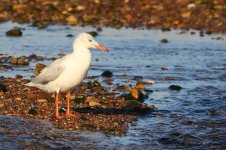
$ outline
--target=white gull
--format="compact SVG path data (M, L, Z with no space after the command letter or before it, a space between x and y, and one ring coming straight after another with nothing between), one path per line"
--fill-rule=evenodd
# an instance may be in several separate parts
M102 45L98 44L90 34L84 33L80 33L74 41L73 46L73 52L61 58L56 60L50 64L37 76L30 82L25 85L29 86L33 86L41 89L46 91L50 93L56 92L55 98L56 112L56 118L60 119L63 116L60 116L58 111L59 107L58 105L59 97L59 92L67 92L67 104L66 117L73 116L77 116L75 115L70 113L70 108L69 110L70 102L70 90L82 82L82 81L86 75L89 69L91 61L91 53L89 49L90 48L97 48L103 51L108 51L108 49Z

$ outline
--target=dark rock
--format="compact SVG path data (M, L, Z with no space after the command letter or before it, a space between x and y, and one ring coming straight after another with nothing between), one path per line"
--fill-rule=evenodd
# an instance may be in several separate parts
M85 97L81 96L78 96L74 98L75 103L78 104L83 104L85 101Z
M142 103L139 102L135 100L128 100L130 101L126 101L125 106L126 109L140 109L142 107Z
M142 102L148 97L144 94L143 93L143 92L137 89L133 89L129 92L131 93L125 94L120 95L123 97L124 97L125 100L136 100L140 102Z
M165 67L161 67L161 69L162 71L167 70L169 69Z
M144 78L141 76L135 76L134 75L133 80L142 80Z
M28 114L34 115L38 115L38 111L34 108L31 108L28 112Z
M200 37L204 37L204 32L201 30L199 34L200 34Z
M206 31L207 36L208 35L211 35L213 33L210 31Z
M12 29L6 32L7 37L8 36L12 36L15 37L22 36L22 31L19 29Z
M0 70L9 69L13 68L11 67L13 66L7 65L1 65L0 63Z
M101 27L97 27L96 31L97 30L99 32L103 31L102 30L102 28Z
M166 39L163 39L159 42L163 43L167 43L170 42Z
M21 75L16 75L16 79L20 79L24 77Z
M58 56L62 57L65 56L65 53L61 52L57 54L59 55Z
M175 90L179 91L183 88L181 86L177 85L170 85L169 88L171 90Z
M98 36L98 33L95 31L89 31L91 32L86 32L89 34L93 36L94 37Z
M150 68L150 65L146 65L147 68Z
M114 75L113 74L111 71L105 71L100 75L104 77L110 78Z
M14 57L12 57L10 61L11 64L16 65L17 65L18 61L18 58Z
M61 114L62 113L66 113L66 108L62 107L60 108L59 109L59 113Z
M7 90L5 85L0 83L0 92L6 92Z
M166 27L167 28L162 28L163 33L164 32L169 31L171 31L171 29Z
M93 81L95 82L87 82L87 85L89 89L96 88L97 88L101 87L101 83L97 81Z
M189 33L192 35L196 34L196 32L192 31Z
M75 36L71 34L67 34L66 37L73 37Z

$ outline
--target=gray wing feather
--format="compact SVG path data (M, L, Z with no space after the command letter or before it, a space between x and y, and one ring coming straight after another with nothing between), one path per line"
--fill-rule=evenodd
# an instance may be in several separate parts
M42 71L39 75L34 78L31 82L37 84L45 84L56 79L58 77L59 77L64 70L64 62L65 58L61 58L61 59L56 60L49 65L45 68Z

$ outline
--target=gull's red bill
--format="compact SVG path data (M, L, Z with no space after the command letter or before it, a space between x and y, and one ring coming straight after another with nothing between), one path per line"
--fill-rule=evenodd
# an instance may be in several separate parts
M100 44L95 47L101 50L101 51L108 52L109 51L108 48L107 48L104 46Z

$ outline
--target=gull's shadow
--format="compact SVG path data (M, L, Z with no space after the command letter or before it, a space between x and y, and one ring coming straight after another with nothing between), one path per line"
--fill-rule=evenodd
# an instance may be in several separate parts
M151 108L137 109L133 109L119 108L121 109L115 108L73 108L73 111L78 112L82 114L91 113L96 114L113 115L144 115L152 112L155 110L149 109Z

